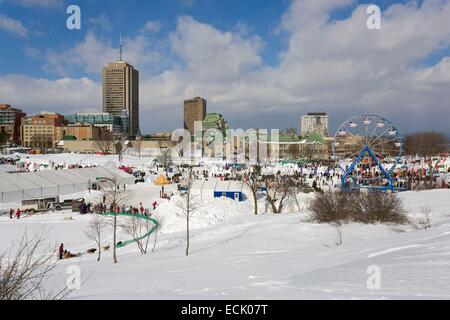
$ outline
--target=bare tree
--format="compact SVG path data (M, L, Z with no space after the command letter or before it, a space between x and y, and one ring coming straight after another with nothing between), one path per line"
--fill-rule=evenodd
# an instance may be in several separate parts
M118 140L114 142L114 147L116 154L117 152L119 162L121 162L123 158L123 154L125 151L128 145L127 144L127 136L122 134Z
M189 255L190 239L190 220L193 215L199 210L200 205L198 197L192 194L192 187L194 179L193 178L192 168L189 168L187 174L185 178L187 182L186 181L187 190L181 194L179 198L175 203L179 210L182 212L186 219L186 246L185 255L187 256Z
M254 166L252 172L244 176L244 182L250 190L252 194L254 205L254 214L258 216L258 211L257 194L258 190L262 187L263 183L263 181L260 175L260 167L258 166Z
M52 272L55 268L57 264L56 251L52 248L45 248L45 242L48 237L48 231L44 228L36 232L30 239L25 231L21 239L16 242L10 249L0 254L0 300L59 300L63 299L73 291L66 286L59 291L47 291L44 287L44 282L48 280L52 276Z
M299 188L296 187L292 188L291 192L291 196L294 200L297 206L299 212L303 210L302 209L298 200L298 189Z
M130 192L123 190L120 187L119 189L118 178L115 174L111 177L105 177L109 185L109 188L103 188L102 193L107 203L111 204L112 208L113 208L112 212L113 218L111 223L113 230L113 259L114 263L117 263L117 254L116 250L117 244L117 212L116 208L120 207L126 203L129 199L131 195Z
M103 153L108 153L112 151L111 149L112 149L113 142L111 137L109 136L107 137L105 137L101 140L95 140L94 143L96 147L97 148Z
M123 231L127 234L132 237L135 243L137 244L138 248L143 255L147 253L151 232L155 232L158 226L156 225L149 219L137 216L136 217L132 217L128 219L120 225Z
M97 215L95 215L89 222L87 227L85 231L84 232L88 239L89 239L95 242L97 246L98 252L98 256L97 261L100 261L101 255L101 248L102 234L104 230L108 224L107 223L101 216Z
M278 176L266 176L264 179L267 190L266 193L266 199L272 208L272 212L277 214L282 213L285 206L293 194L293 190L295 190L298 186L298 182L297 180L287 176Z
M159 153L158 160L161 164L163 167L166 174L167 175L171 162L171 158L172 150L171 146L169 142L165 143L159 139L158 143Z
M334 225L336 232L336 240L335 242L336 246L341 246L343 243L343 226L342 222L338 221L336 221L336 222L332 224Z

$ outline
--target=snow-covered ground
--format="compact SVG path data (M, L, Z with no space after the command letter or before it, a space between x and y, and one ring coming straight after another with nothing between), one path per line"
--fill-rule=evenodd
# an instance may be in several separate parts
M413 230L407 227L350 224L343 227L343 246L335 246L336 232L333 227L305 222L307 211L280 215L264 214L253 216L250 202L239 203L229 200L213 200L204 206L192 222L191 253L188 257L184 256L185 237L184 220L171 203L161 203L158 211L165 223L155 252L141 256L133 244L119 250L117 266L113 264L110 252L103 255L101 262L97 263L94 255L61 261L57 267L58 281L63 284L67 278L66 269L73 264L82 267L83 285L71 295L71 299L294 299L417 299L450 299L450 191L446 190L401 193L408 212L412 215L419 215L424 207L430 207L433 226L427 230ZM62 241L71 252L83 252L94 246L82 232L91 216L81 216L68 212L39 215L11 221L6 217L0 217L0 249L4 250L26 230L32 232L44 226L50 230L49 243L56 244ZM159 189L148 184L134 186L132 201L149 203L156 198ZM368 268L374 265L381 269L381 288L373 291L367 288ZM105 243L111 242L111 236L106 236ZM72 216L74 220L64 220L68 216Z
M252 201L237 202L227 199L205 200L191 221L191 248L189 257L185 257L185 219L175 204L176 196L170 201L158 198L160 189L149 182L130 187L129 205L150 207L155 200L160 205L155 212L163 221L155 252L141 255L134 243L118 250L118 264L113 264L111 252L105 252L100 262L96 262L96 255L87 255L77 258L60 261L49 286L61 287L68 277L67 268L73 265L80 266L82 273L82 286L70 295L69 299L398 299L450 299L450 190L441 190L400 193L409 216L420 216L426 207L431 209L432 228L425 230L416 230L408 226L347 224L343 228L343 245L336 246L336 229L326 223L321 225L307 222L306 202L311 195L299 194L299 207L293 202L288 207L289 213L278 215L263 213L257 216L253 215ZM84 231L92 215L81 216L69 211L63 211L10 220L8 216L0 216L0 252L8 249L25 231L32 233L44 227L49 231L48 244L55 248L62 242L71 253L83 252L96 246L85 237ZM118 158L80 155L52 157L53 161L87 162L98 165L103 165ZM374 275L367 273L375 268L381 270L380 289L370 289L367 283ZM146 167L149 159L125 158L125 164ZM101 194L84 192L70 197L82 196L93 203L101 199ZM107 230L104 237L104 245L112 244L112 232ZM34 161L48 161L48 156L29 156ZM266 211L263 199L259 203L259 212ZM128 240L127 236L119 232L118 240ZM174 187L167 186L166 191L175 192ZM5 210L13 204L2 205Z

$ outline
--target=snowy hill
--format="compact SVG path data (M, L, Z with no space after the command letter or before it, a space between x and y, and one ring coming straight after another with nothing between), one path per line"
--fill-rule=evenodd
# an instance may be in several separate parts
M409 192L400 194L410 215L420 215L424 207L431 207L432 229L418 230L405 226L368 225L350 224L343 227L343 246L335 246L336 230L329 225L314 224L305 222L307 212L279 215L265 214L253 216L250 203L239 204L232 201L222 200L203 208L199 218L193 221L190 256L184 257L184 220L179 217L170 203L162 204L159 209L166 223L159 238L156 252L141 256L135 246L131 245L119 250L117 266L112 263L111 253L105 253L98 264L94 255L60 262L57 269L58 277L50 284L57 287L67 279L66 268L72 264L82 267L83 285L71 295L71 299L293 299L446 299L450 298L450 193L447 189L421 192ZM90 216L73 215L73 221L64 221L63 216L70 213L37 216L11 222L5 217L0 218L0 248L4 249L26 229L33 231L44 225L51 228L52 240L63 241L72 252L82 251L93 246L82 233ZM367 272L370 266L377 266L381 271L380 289L370 290L366 284L370 276ZM137 201L144 199L144 191L136 192ZM147 196L147 202L154 200Z

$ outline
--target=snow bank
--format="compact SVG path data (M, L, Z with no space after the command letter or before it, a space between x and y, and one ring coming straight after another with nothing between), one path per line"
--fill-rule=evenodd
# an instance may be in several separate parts
M190 229L196 229L207 228L221 222L225 222L239 215L249 215L253 212L251 206L247 203L240 203L228 198L219 198L201 202L195 205L199 208L192 213L190 221ZM168 202L163 204L157 208L155 214L163 220L161 231L164 233L169 233L185 231L186 227L186 219L181 206L182 200L180 196L176 195Z

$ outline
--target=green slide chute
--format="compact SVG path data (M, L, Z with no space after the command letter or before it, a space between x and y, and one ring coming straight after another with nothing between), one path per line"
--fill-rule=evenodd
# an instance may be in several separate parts
M122 241L117 244L116 243L116 248L120 248L125 247L125 246L134 242L142 240L148 237L155 231L159 228L159 224L158 221L152 218L145 215L140 214L120 213L104 213L101 215L106 216L123 216L137 218L152 222L153 226L150 231L145 234L142 236L136 239L132 239L124 241Z

